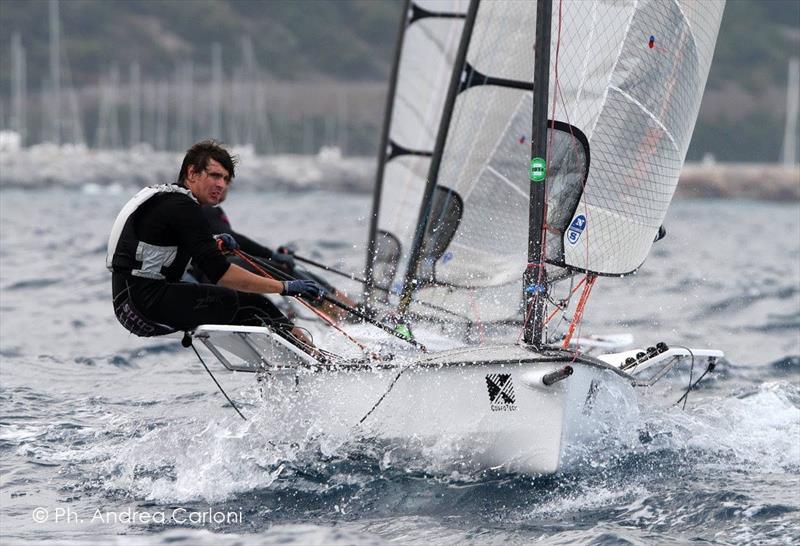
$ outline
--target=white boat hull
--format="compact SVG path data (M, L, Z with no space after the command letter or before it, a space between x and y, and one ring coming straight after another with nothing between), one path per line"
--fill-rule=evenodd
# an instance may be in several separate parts
M553 473L565 468L577 458L607 444L608 437L626 442L637 435L638 403L635 387L649 387L680 362L708 359L710 371L714 362L725 355L719 350L670 347L663 345L595 357L579 356L572 350L550 349L540 352L519 344L461 348L411 360L398 360L373 366L343 361L338 365L323 364L265 327L203 325L191 334L193 339L201 341L228 370L258 372L269 414L294 438L330 434L337 437L359 436L383 439L398 447L421 448L430 456L430 445L453 448L437 450L457 466L496 468L532 474ZM572 374L547 386L543 380L550 373L570 367Z
M308 426L331 427L341 430L351 428L354 434L380 438L403 445L451 441L459 446L458 464L533 474L553 473L570 464L572 456L616 424L623 426L637 413L636 398L630 377L599 361L583 360L572 362L574 354L560 351L546 356L518 346L498 346L447 352L396 367L344 366L271 370L262 376L265 397L272 407L280 407L283 413ZM549 386L542 384L541 377L569 365L575 371L572 375Z

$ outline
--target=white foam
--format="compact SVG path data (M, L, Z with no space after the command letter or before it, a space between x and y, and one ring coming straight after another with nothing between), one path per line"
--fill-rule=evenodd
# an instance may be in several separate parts
M699 460L698 464L717 464L746 469L756 468L765 472L780 472L790 469L800 469L800 409L791 399L800 399L800 389L788 381L763 383L753 390L726 397L691 401L685 412L673 407L666 410L654 410L650 417L655 419L653 423L658 432L667 432L670 446L675 449L690 448L719 455L715 458Z
M111 490L120 488L129 491L137 497L162 503L183 502L201 499L212 502L226 499L238 492L267 487L277 479L281 472L279 453L268 442L266 436L255 431L248 431L249 426L228 420L210 422L200 429L200 421L177 423L150 432L119 447L116 455L106 463L110 478L103 486Z

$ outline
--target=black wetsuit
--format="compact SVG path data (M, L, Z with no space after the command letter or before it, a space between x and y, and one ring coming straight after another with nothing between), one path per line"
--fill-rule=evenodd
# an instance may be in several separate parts
M201 324L271 325L279 329L291 328L291 323L271 302L261 295L242 292L213 284L196 284L179 281L190 260L213 283L217 283L231 265L217 248L212 233L198 203L185 193L166 192L153 195L131 214L121 237L113 250L112 283L115 311L120 322L135 334L147 336L166 333L162 327L174 330L189 330Z

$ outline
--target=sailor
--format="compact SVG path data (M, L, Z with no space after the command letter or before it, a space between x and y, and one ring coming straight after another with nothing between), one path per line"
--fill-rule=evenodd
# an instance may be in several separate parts
M292 256L292 251L287 247L281 246L275 251L238 232L234 231L228 217L221 206L227 197L227 193L232 182L228 181L218 204L203 206L202 210L213 234L228 234L233 237L240 250L249 255L264 261L269 265L282 271L292 278L310 280L321 286L325 294L331 295L339 301L352 306L357 305L344 292L340 291L324 279L312 273L297 266ZM330 315L342 319L347 317L340 308L328 303L320 297L314 304L323 309ZM233 257L228 257L233 262L251 271L250 265ZM203 276L194 270L189 270L193 277L205 280Z
M218 204L227 185L234 176L235 159L215 141L202 141L191 147L184 157L177 183L144 188L124 206L113 225L108 245L107 266L112 272L112 289L115 314L122 325L137 336L151 336L192 329L201 324L224 324L268 326L284 337L301 345L310 346L311 342L305 334L291 323L262 293L301 297L314 301L322 295L322 289L317 283L307 280L280 281L259 276L229 262L218 247L236 244L224 236L215 241L201 207ZM211 283L182 283L181 277L191 261Z

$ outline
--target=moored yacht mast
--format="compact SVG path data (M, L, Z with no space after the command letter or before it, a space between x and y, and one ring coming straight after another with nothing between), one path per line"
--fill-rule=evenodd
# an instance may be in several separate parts
M524 341L535 346L541 345L543 341L545 304L547 292L547 281L544 260L544 232L546 191L547 157L547 139L549 76L550 66L550 45L552 10L552 0L539 0L537 5L534 59L533 106L531 148L528 264L523 277L523 287L526 303Z
M61 145L61 131L62 127L61 112L61 68L60 61L61 57L60 44L60 33L59 5L58 0L50 0L49 5L49 54L50 82L51 99L49 102L50 111L48 112L51 117L48 136L51 142L57 145Z

